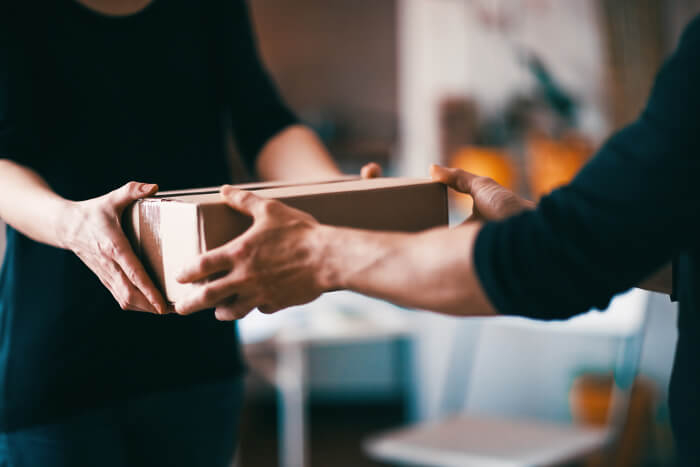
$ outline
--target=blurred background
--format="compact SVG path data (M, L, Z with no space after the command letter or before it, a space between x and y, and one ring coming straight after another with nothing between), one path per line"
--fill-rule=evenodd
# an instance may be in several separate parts
M347 172L356 172L366 161L379 161L387 175L426 176L429 163L439 162L490 177L534 200L571 179L609 134L634 119L645 102L656 70L675 46L685 24L700 10L699 0L250 0L261 52L285 99L322 137ZM237 466L362 466L399 464L401 456L374 443L379 433L411 423L441 420L459 414L477 417L477 421L447 430L458 445L491 426L482 420L502 420L500 427L535 426L574 427L572 444L599 430L618 429L618 440L606 462L593 455L575 465L669 465L674 455L665 400L676 338L676 308L666 296L635 291L616 299L609 311L595 311L566 323L535 323L513 319L453 319L400 308L344 292L330 294L309 305L270 316L254 314L240 323L250 369ZM468 196L451 199L451 218L456 224L469 214L471 206ZM625 410L615 412L615 395L622 390ZM4 229L0 229L0 256L4 247Z

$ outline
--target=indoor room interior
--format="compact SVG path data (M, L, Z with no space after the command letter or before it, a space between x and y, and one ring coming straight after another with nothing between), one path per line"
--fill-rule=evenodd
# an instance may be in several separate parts
M667 397L677 335L677 304L663 294L633 289L614 298L607 310L594 310L566 321L541 322L519 318L455 318L402 307L347 291L329 292L313 302L270 315L255 311L237 323L247 368L237 453L232 467L349 467L407 465L462 466L564 465L569 466L672 466L675 454ZM429 164L438 163L488 177L534 202L569 182L613 132L632 122L643 108L659 67L677 46L682 30L700 10L698 0L248 0L261 57L288 106L320 136L345 173L358 173L367 162L379 163L385 176L428 177ZM449 221L455 227L472 214L472 198L449 192ZM242 168L234 138L231 145L233 167ZM0 228L0 249L4 250L6 228ZM236 169L235 181L252 180Z

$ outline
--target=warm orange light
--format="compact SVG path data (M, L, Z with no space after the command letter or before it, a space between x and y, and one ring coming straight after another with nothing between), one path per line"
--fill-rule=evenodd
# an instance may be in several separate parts
M457 150L449 163L450 167L458 168L482 176L490 177L503 186L508 188L514 190L516 186L517 174L506 150L490 147L469 146ZM470 196L455 194L454 198L460 209L466 212L471 212L473 203Z
M591 155L592 149L588 143L579 137L567 137L559 141L540 136L528 138L527 145L527 155L528 177L532 193L536 199L549 193L553 190L566 184L572 180Z

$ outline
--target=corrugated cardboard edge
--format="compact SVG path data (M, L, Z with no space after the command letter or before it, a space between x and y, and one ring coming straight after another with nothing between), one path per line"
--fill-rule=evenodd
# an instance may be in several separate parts
M141 261L144 268L157 287L167 296L169 290L174 288L169 284L168 278L173 274L166 274L165 250L169 250L167 256L173 258L172 250L177 259L179 250L188 248L188 244L196 248L193 252L191 246L188 254L184 257L189 258L194 253L199 254L202 250L200 244L193 245L193 242L183 241L183 237L189 236L191 241L194 232L199 240L199 225L189 229L180 227L174 229L167 225L163 228L163 214L167 224L167 216L172 216L171 209L187 209L196 210L199 206L173 202L166 199L160 199L148 198L135 203L124 212L123 219L123 229L129 240L135 253ZM179 285L173 289L180 289ZM175 249L172 245L178 245Z
M162 289L171 302L175 302L184 297L193 286L188 284L180 284L175 279L175 274L189 263L191 259L196 257L202 252L201 241L199 206L191 204L179 203L166 199L159 202L145 203L158 207L160 214L159 224L160 250L154 249L150 251L159 251L157 256L162 268L160 279Z

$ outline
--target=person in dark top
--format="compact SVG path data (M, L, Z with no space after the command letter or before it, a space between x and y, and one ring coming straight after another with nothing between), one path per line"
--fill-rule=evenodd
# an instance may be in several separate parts
M220 249L204 255L180 273L180 281L187 282L217 274L218 279L200 287L175 308L184 315L215 304L222 294L234 290L245 299L240 306L229 304L219 305L218 317L232 319L243 317L257 303L269 312L314 299L324 291L345 288L413 307L456 315L514 315L547 320L565 319L595 307L604 309L614 295L645 282L651 289L673 293L680 303L679 334L670 390L672 424L681 465L700 465L700 208L700 117L700 16L689 24L676 51L660 71L644 111L636 121L611 137L569 185L557 190L534 206L487 179L453 169L432 167L433 178L473 196L478 217L455 229L436 229L419 234L375 233L320 225L307 215L281 205L273 207L274 218L261 206L278 203L225 187L222 191L233 208L254 216L254 225L278 224L277 237L257 235L255 228ZM234 262L222 260L241 242L256 242L260 246L247 257L236 256ZM286 287L264 287L268 278L277 277L284 270ZM674 262L673 275L665 265Z
M217 321L211 312L185 317L167 313L166 305L126 241L119 222L122 210L135 200L155 193L157 185L129 181L135 179L156 183L162 189L213 186L229 182L231 172L225 143L227 132L232 130L247 167L264 179L332 177L340 173L321 143L282 102L258 58L244 0L131 0L58 0L50 2L3 2L0 8L0 218L8 224L6 254L0 275L0 466L226 466L232 458L243 368L235 324ZM364 171L369 176L378 169L375 165Z

